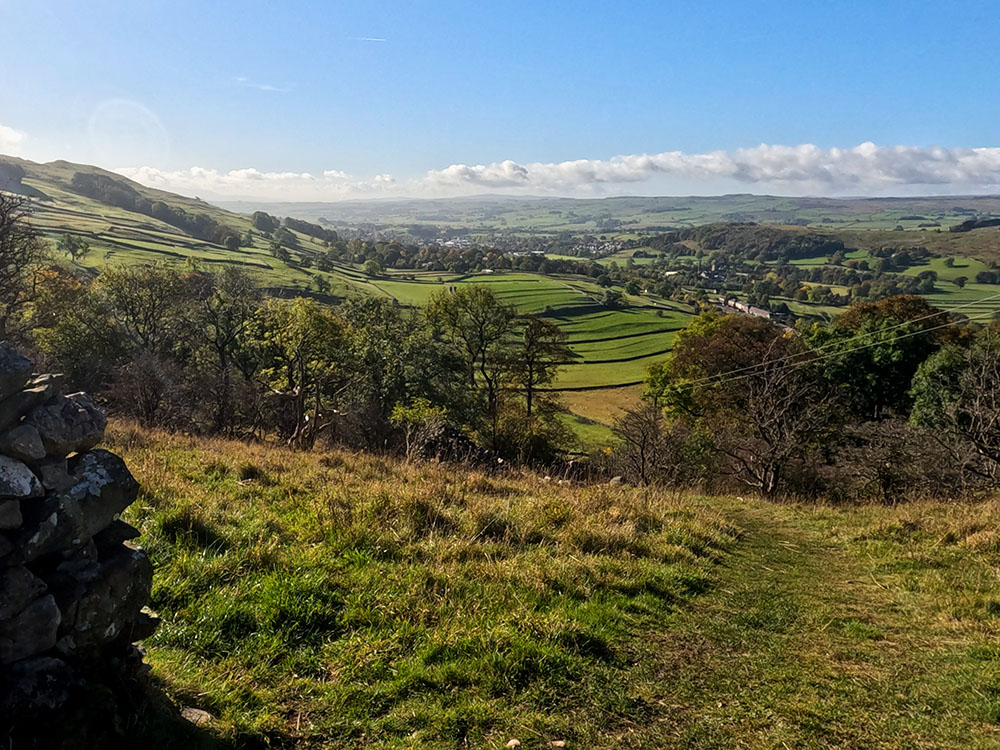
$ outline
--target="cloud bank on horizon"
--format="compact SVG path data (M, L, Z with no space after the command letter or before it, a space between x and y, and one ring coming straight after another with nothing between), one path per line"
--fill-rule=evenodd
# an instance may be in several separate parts
M0 124L0 153L18 156L21 152L23 144L26 138L25 134L10 127Z
M853 147L823 149L811 144L792 146L762 144L754 148L691 154L676 151L653 154L622 155L602 160L586 159L549 163L537 162L521 164L510 160L478 165L454 164L409 180L384 174L358 179L335 169L321 173L267 172L249 168L225 172L201 167L169 172L149 166L120 168L115 171L148 186L219 199L299 200L316 201L395 196L434 197L470 195L486 192L572 196L598 196L625 192L653 194L664 180L697 193L700 186L730 186L824 195L873 195L963 192L995 192L1000 190L1000 147L962 148L880 146L867 142Z

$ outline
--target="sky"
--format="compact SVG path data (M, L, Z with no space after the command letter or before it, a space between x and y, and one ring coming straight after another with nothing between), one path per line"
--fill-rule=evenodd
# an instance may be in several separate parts
M427 197L497 193L580 196L713 194L743 192L795 195L886 195L1000 193L1000 107L996 1L853 0L630 2L535 0L522 2L234 0L0 0L0 152L39 161L60 159L103 166L150 185L207 198L317 201L390 196Z

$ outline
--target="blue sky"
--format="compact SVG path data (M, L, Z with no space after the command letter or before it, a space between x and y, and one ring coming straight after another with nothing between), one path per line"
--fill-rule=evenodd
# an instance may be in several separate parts
M502 191L577 194L706 193L724 191L849 194L971 191L1000 193L1000 152L996 151L1000 100L995 94L999 57L996 2L728 2L420 2L364 2L129 0L0 0L0 150L39 160L62 158L118 169L153 184L220 197L279 195L320 199L386 194L446 194ZM642 161L665 153L684 156Z

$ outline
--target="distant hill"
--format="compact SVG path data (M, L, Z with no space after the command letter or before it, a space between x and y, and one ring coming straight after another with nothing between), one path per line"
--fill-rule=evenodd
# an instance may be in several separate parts
M1000 218L1000 196L947 196L904 198L822 198L735 194L720 196L647 197L617 197L586 199L498 196L493 195L444 199L386 199L331 202L219 202L223 207L244 213L260 210L315 221L325 220L333 225L375 224L385 228L427 225L483 231L536 233L587 232L593 233L652 232L719 222L750 222L858 230L922 230L947 229L972 219Z

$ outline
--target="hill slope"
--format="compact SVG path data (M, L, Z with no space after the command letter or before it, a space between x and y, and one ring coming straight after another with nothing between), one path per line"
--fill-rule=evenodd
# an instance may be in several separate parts
M251 229L249 217L231 212L203 201L145 187L122 176L96 167L60 161L43 164L0 156L0 188L24 194L33 200L34 221L53 242L66 233L83 236L94 249L82 262L84 266L98 268L110 264L162 262L174 265L193 264L209 269L227 264L236 264L256 274L264 284L275 289L304 290L315 289L317 277L325 278L333 295L347 294L361 275L337 270L327 273L304 267L293 260L285 262L272 256L266 240L258 232L251 245L232 250L191 228L95 198L81 187L87 177L131 195L137 195L151 206L158 203L167 207L166 216L206 217L205 223L212 222L241 236ZM315 239L295 232L300 248L299 257L315 257L325 250Z
M489 476L465 469L344 453L296 454L280 448L164 435L117 424L110 437L145 489L129 514L156 566L154 599L165 625L146 644L154 678L178 704L206 710L214 717L204 733L246 746L317 747L502 747L514 737L527 749L563 739L569 748L995 747L1000 711L1000 664L997 653L1000 552L997 504L924 503L894 508L834 508L768 504L752 500L666 496L652 490L602 486L559 486L530 475ZM155 741L167 745L172 737L160 727Z

